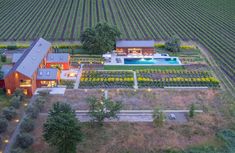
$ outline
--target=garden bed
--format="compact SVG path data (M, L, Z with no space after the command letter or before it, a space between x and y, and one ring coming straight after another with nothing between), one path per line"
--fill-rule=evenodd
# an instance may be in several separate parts
M132 88L134 84L133 72L129 71L83 71L82 76L80 82L79 88Z
M210 74L210 72L206 71L200 71L180 70L138 70L140 71L136 71L138 80L138 86L143 88L148 87L154 88L173 87L209 87L214 88L219 87L219 81Z

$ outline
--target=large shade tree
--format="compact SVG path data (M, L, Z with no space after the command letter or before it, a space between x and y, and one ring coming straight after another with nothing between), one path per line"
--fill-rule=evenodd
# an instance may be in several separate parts
M43 135L44 138L47 143L52 146L56 147L58 151L56 152L61 153L76 153L76 149L77 143L81 141L82 139L82 134L79 122L76 117L75 111L71 108L69 104L56 102L53 106L53 107L49 112L49 114L46 123L44 124Z
M95 27L89 28L88 28L81 34L81 38L80 39L82 43L84 49L85 49L91 54L102 54L107 53L107 52L112 50L114 47L116 39L120 38L121 34L119 30L117 28L106 23L98 23Z
M180 51L180 47L181 43L180 38L177 36L173 36L168 40L166 41L165 46L166 49L172 52L179 52Z

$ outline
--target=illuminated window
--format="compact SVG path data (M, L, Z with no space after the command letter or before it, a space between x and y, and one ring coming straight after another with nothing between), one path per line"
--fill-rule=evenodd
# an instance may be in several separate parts
M20 87L31 87L32 85L31 80L20 80Z
M10 95L11 94L11 90L9 89L7 89L7 94Z
M15 73L15 79L18 79L18 73Z
M27 89L23 89L25 90L23 92L26 96L28 92L27 93Z

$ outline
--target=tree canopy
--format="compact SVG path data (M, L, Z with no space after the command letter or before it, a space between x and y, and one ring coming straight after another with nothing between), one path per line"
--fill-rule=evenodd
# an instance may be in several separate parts
M95 97L92 97L88 99L89 105L90 108L89 113L93 120L98 122L100 124L98 125L103 125L104 119L117 118L117 114L120 110L122 107L122 106L121 102L115 102L109 99L102 99L100 100Z
M49 145L54 146L58 149L58 153L76 153L76 144L82 140L82 134L79 122L76 117L75 111L71 108L69 104L56 102L53 106L53 107L49 112L49 114L46 123L44 124L43 135L43 136L45 140Z
M114 47L116 39L120 37L121 35L121 34L117 28L106 23L100 23L95 26L96 27L88 28L81 34L81 41L84 49L85 49L91 54L102 54L107 53L107 52L112 50Z
M179 52L180 51L180 47L181 43L180 38L177 36L172 36L167 42L166 40L165 47L166 49L173 52Z

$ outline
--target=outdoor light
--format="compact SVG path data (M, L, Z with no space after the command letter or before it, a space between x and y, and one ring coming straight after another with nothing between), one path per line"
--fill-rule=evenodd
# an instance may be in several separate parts
M24 106L28 106L27 102L26 104L25 102Z
M134 89L134 93L135 92L138 90Z
M100 90L103 92L104 92L104 89Z
M17 119L14 121L18 123L19 121L19 119Z
M85 89L85 92L87 92L87 89Z
M10 141L7 139L3 141L6 143L8 143Z
M148 88L148 92L151 92L151 88Z

